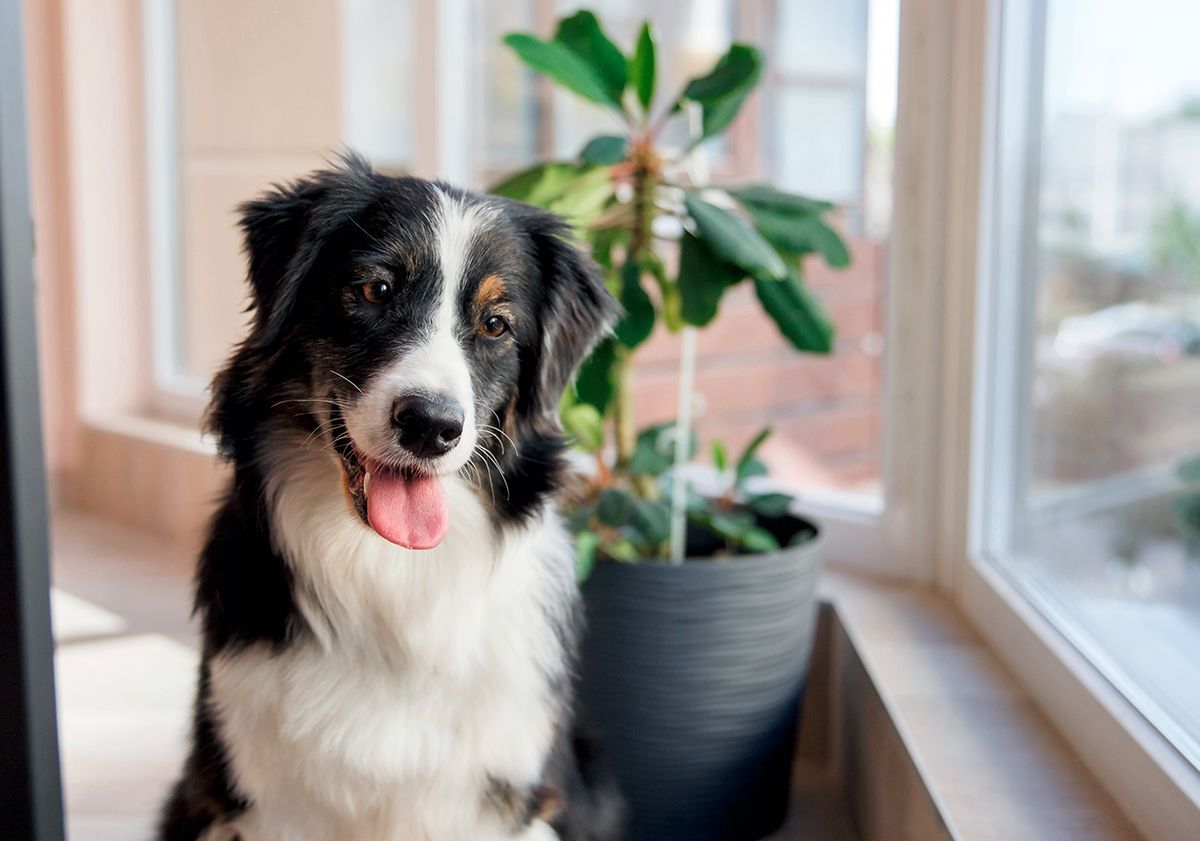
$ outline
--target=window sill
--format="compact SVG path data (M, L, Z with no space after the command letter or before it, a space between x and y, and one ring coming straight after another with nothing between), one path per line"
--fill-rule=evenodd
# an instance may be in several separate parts
M57 504L103 518L111 522L195 546L227 479L229 470L217 460L215 446L192 426L131 414L114 414L85 419L81 425L77 457L53 479Z
M1043 714L1035 700L1007 672L987 646L944 599L926 590L881 583L835 572L823 580L828 605L822 613L801 735L801 766L818 767L840 796L862 841L1020 838L1026 841L1123 841L1142 837Z

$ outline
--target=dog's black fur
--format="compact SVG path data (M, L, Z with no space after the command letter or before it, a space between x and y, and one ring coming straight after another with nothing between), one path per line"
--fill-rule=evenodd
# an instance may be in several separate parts
M266 488L273 439L280 429L326 437L337 413L307 412L306 400L353 401L352 382L363 382L408 345L436 278L427 269L433 244L424 240L433 185L417 179L384 176L350 154L335 167L274 190L240 208L249 265L253 318L250 332L215 379L207 426L233 467L232 483L214 518L198 566L194 607L202 623L203 644L190 755L162 815L160 838L166 841L196 841L208 827L233 818L252 805L231 779L227 751L210 705L210 663L215 656L263 644L280 653L312 633L296 603L294 574L274 539ZM600 334L612 324L617 308L590 260L568 241L565 225L551 214L507 200L477 197L442 184L436 187L464 202L486 201L502 219L473 250L470 259L480 273L502 271L508 283L506 293L516 311L510 343L472 346L470 362L479 415L492 416L517 446L490 450L498 468L480 458L474 466L490 481L505 480L509 493L497 498L481 487L496 529L514 528L547 503L564 482L564 443L555 417L561 392ZM542 789L529 795L529 814L538 815L543 799L566 793L556 826L564 839L596 841L618 837L621 811L612 786L592 760L592 749L565 723ZM379 272L401 287L402 307L363 307L355 283ZM560 629L572 652L578 627ZM570 707L570 687L562 686L564 707Z

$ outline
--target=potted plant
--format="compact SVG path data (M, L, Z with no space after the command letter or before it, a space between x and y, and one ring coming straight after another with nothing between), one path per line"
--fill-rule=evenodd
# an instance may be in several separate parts
M770 430L764 430L734 459L720 442L709 442L713 465L702 484L692 462L698 447L690 428L690 399L681 400L679 422L637 432L629 382L633 360L658 323L684 334L683 395L689 390L694 331L715 319L725 291L747 280L781 332L798 351L828 353L834 330L822 306L802 283L804 259L814 253L836 268L850 263L845 244L825 220L833 205L759 185L715 189L702 176L704 144L726 130L761 77L762 55L752 46L733 44L707 75L691 80L675 98L656 103L656 51L650 23L645 23L629 58L606 36L593 13L582 11L561 20L552 40L512 33L504 40L534 71L614 114L624 131L588 141L577 160L541 163L496 185L492 192L552 209L567 218L589 244L626 314L585 363L562 406L563 425L595 467L566 505L576 541L588 620L580 667L580 714L596 731L630 805L629 839L760 839L781 824L787 808L797 708L807 669L821 551L817 527L791 513L792 497L761 486L766 470L757 453ZM687 121L689 138L678 149L665 148L662 131L674 120Z

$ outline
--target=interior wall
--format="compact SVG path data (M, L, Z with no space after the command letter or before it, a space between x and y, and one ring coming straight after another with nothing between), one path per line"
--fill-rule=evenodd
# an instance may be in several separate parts
M63 56L62 4L57 0L28 0L23 4L27 69L25 78L32 210L35 230L35 275L37 286L39 352L45 453L52 497L59 495L59 476L78 460L79 448L74 369L75 341L74 298L70 275L74 257L69 229L70 207L70 181L65 162L67 158L67 126Z
M178 337L183 374L205 384L244 332L245 319L233 316L246 308L245 266L234 208L272 183L289 181L319 166L342 144L342 110L341 1L335 0L181 0L177 11L179 160L182 336Z

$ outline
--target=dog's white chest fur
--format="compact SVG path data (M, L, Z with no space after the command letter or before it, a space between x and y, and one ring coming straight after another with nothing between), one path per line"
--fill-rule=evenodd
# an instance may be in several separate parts
M300 609L315 633L279 652L261 645L212 659L211 695L237 787L250 798L253 807L235 824L244 841L401 841L476 841L513 837L485 798L492 778L520 787L538 782L561 714L554 687L567 670L560 629L575 602L568 537L551 509L518 532L498 537L477 498L465 485L449 479L451 531L440 548L415 553L388 544L348 514L326 458L303 454L277 469L272 523L282 550L294 568ZM549 828L539 822L525 836L554 838Z

